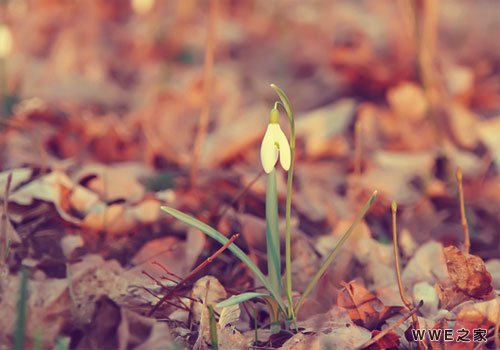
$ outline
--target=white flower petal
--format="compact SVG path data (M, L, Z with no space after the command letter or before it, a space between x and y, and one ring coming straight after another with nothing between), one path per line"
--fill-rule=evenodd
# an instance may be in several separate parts
M264 169L266 173L270 173L274 167L277 161L277 151L275 145L275 140L274 133L272 128L273 124L269 124L263 139L262 141L260 153L261 157L261 162Z
M284 169L288 171L290 167L291 161L291 155L290 146L286 136L282 130L278 127L279 130L276 133L276 141L277 141L279 145L280 159L280 163L283 168Z

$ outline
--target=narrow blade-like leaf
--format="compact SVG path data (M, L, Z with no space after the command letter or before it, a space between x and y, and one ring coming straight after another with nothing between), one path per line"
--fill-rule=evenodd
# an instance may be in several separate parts
M344 234L339 241L333 250L323 263L320 268L309 283L295 306L295 314L296 316L303 302L313 289L317 283L328 267L332 262L340 250L340 249L349 237L356 227L359 224L377 196L377 191L374 191L369 199L357 215L348 230Z
M278 293L261 271L252 261L235 243L229 245L228 250L235 254L254 274L257 278L277 301L283 312L286 312L286 308ZM181 221L189 225L198 229L213 239L224 245L228 240L223 234L204 223L180 211L166 206L162 206L161 209Z
M229 298L221 302L216 305L217 308L222 308L227 307L241 303L250 300L254 298L266 296L270 296L270 295L266 293L251 292L248 292L232 296Z
M21 269L21 274L19 294L17 309L17 313L16 328L14 336L13 350L24 350L26 323L27 306L28 290L27 292L28 279L27 268L23 265Z
M217 324L215 318L215 313L213 308L212 305L208 305L209 315L209 324L210 332L211 344L212 350L218 350L219 348L218 341Z

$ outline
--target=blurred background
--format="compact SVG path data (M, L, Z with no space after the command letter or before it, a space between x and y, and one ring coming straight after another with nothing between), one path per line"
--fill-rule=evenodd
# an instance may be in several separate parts
M100 295L126 297L122 304L145 313L156 300L144 291L146 286L164 293L143 270L162 276L153 259L183 278L221 246L159 210L162 203L191 214L225 234L242 233L237 243L265 272L266 266L265 180L259 158L259 148L276 95L269 85L274 82L288 94L296 113L297 142L292 215L293 240L292 244L294 291L301 292L374 189L380 193L366 218L320 283L318 313L330 309L340 282L361 278L372 291L392 290L399 304L393 262L390 203L397 200L401 255L409 263L403 278L407 289L425 278L435 284L434 261L440 257L443 276L447 274L441 244L464 245L456 169L462 169L466 212L472 241L471 252L486 260L496 289L500 289L500 46L500 16L498 0L350 0L0 0L0 193L3 201L1 245L8 254L0 259L0 273L7 275L5 309L15 315L20 265L29 266L32 291L61 290L59 302L65 315L58 324L44 316L52 309L51 298L30 321L33 329L41 326L48 345L63 332L74 341L93 334L63 331L63 323L71 324L66 288L69 269L82 261L97 289L84 280L81 300L95 302ZM236 293L256 287L252 276L233 255L225 252L202 272L216 276L227 290ZM284 212L286 173L278 168L279 214ZM10 338L9 318L0 321L0 341ZM445 292L439 295L441 305L456 306L459 302L448 303ZM281 127L289 135L288 121L282 112Z
M143 204L147 194L174 188L175 193L154 198L177 198L177 205L214 221L223 203L263 219L262 200L247 198L236 207L234 201L261 171L258 150L272 104L277 98L268 84L275 83L288 93L297 114L296 226L311 235L329 232L343 218L348 218L374 188L380 190L382 201L377 215L368 221L380 241L388 238L389 222L384 213L392 198L410 209L403 213L403 222L422 242L431 236L453 242L461 238L454 172L459 165L466 179L466 196L471 206L470 220L483 234L477 237L492 255L498 244L495 215L500 211L498 168L500 161L500 51L496 34L500 29L497 1L338 1L130 0L2 0L0 10L1 146L0 161L4 170L28 165L38 175L61 169L77 185L98 193L102 202L98 210L92 201L85 204L55 200L60 215L71 223L102 232L110 227L93 221L120 200L128 206ZM117 232L135 231L137 223L151 223L159 218L155 201L148 217L137 216ZM88 182L108 170L114 180L91 186ZM263 194L264 178L260 178L251 192L258 196ZM281 126L289 132L285 117ZM194 185L199 191L189 192Z

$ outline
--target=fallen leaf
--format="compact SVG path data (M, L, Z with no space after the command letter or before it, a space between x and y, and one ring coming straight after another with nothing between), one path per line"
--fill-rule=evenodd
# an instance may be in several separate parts
M94 164L86 165L73 176L75 182L79 184L82 180L86 180L86 187L97 193L104 202L110 202L123 199L130 203L136 203L143 199L145 192L144 186L139 182L138 177L150 175L151 171L141 164L133 163L117 163L112 166L108 166L99 164Z
M60 171L54 171L30 182L12 193L9 197L9 201L27 206L32 204L35 199L37 199L54 204L60 216L65 220L76 225L80 224L80 220L71 215L64 210L62 204L65 194L74 187L74 185L70 178L64 173Z
M237 304L231 306L222 308L219 319L218 324L219 329L222 329L231 324L235 323L239 320L241 312L240 308L241 307Z
M425 317L429 317L433 316L437 312L439 304L439 299L436 291L434 287L426 281L416 283L413 287L413 298L417 304L421 299L424 303L418 311Z
M215 277L211 276L204 276L195 282L191 294L191 298L196 301L193 302L192 311L194 320L199 321L201 317L203 309L208 305L215 305L219 302L227 298L227 293L224 288L221 284Z
M371 339L371 332L364 328L354 325L346 325L345 327L341 327L334 329L328 334L321 334L319 337L322 349L328 348L339 349L356 349L360 346L366 342Z
M403 284L408 288L412 288L415 283L425 281L432 283L444 279L448 277L445 258L443 252L442 244L435 241L430 241L420 246L414 255L407 264L402 273Z
M464 293L464 292L457 288L456 284L452 280L448 278L449 279L439 281L435 285L436 291L438 295L440 302L440 307L447 310L451 310L458 305L468 300L470 297Z
M500 259L491 259L486 262L486 268L490 273L492 277L492 281L493 285L496 290L500 290Z
M336 147L332 147L335 143L335 139L341 136L352 122L356 105L355 101L351 99L344 99L335 103L310 112L302 116L296 122L297 137L304 140L307 158L317 158L323 156L344 154L348 151L339 147L337 142Z
M389 332L385 334L382 338L378 340L367 349L374 350L382 350L387 349L396 348L400 345L400 341L399 340L400 336L397 334L393 332L389 331ZM381 331L377 330L373 330L372 333L372 337L374 337L380 333Z
M410 204L416 201L422 195L412 186L411 182L416 178L425 177L430 173L434 163L434 155L430 152L418 152L420 153L378 151L373 156L376 166L367 170L359 180L359 184L367 188L376 188L387 197L395 200L400 204Z
M337 302L340 307L347 309L352 320L356 324L364 327L368 329L373 329L377 327L379 323L401 308L399 307L386 307L376 296L371 293L358 281L354 281L344 285L344 287L337 297Z
M479 140L478 129L478 116L468 109L457 103L453 103L448 106L448 111L447 115L452 134L459 146L471 150L475 148Z
M387 93L387 99L392 109L401 117L410 119L412 121L422 120L425 116L428 107L427 104L427 100L421 87L411 82L403 82L390 89Z
M492 282L492 278L490 274L487 270L483 260L479 257L462 252L456 246L449 246L442 249L445 255L449 276L460 290L471 297L480 299L490 297L493 290Z
M10 187L10 191L11 193L21 184L25 182L31 178L33 171L31 168L17 168L15 169L5 170L0 173L0 198L4 197L6 186L8 175L12 174L11 182Z

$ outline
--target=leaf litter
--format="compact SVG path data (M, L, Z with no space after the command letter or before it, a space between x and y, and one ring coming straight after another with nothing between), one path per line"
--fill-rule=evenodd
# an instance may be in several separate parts
M83 5L58 1L11 1L1 7L15 42L4 72L0 72L2 116L0 134L0 197L2 204L0 271L0 348L10 348L15 338L21 265L29 270L25 346L44 350L62 342L72 349L208 349L214 347L209 307L214 307L217 337L220 349L359 349L415 348L410 335L414 324L399 295L390 235L390 202L395 199L400 206L399 236L402 265L402 285L414 304L421 329L486 330L486 342L427 341L424 346L434 349L498 348L500 249L500 218L498 52L490 37L497 25L491 0L475 4L446 1L435 7L417 1L414 7L379 3L327 2L280 4L221 3L218 15L215 63L207 131L195 184L188 180L198 117L203 102L204 80L202 69L208 3L152 1L152 8L134 12L137 7L99 0ZM189 213L229 236L240 233L237 243L260 268L265 268L265 179L259 175L258 145L264 133L272 95L265 87L272 80L287 88L297 113L296 179L292 212L292 251L293 297L296 301L351 221L366 195L377 188L380 198L305 301L294 327L274 335L268 330L271 320L263 298L219 309L214 305L230 296L250 291L261 292L262 284L227 250L203 265L221 247L198 232L161 213L160 205L168 205ZM472 249L465 252L457 189L453 174L457 166L463 170L466 213ZM278 173L278 205L285 206L285 174ZM439 38L439 54L426 63L424 56L433 50L433 35ZM147 316L161 298L172 293L153 316ZM426 79L425 70L438 68L433 82ZM439 25L433 34L432 17L435 9ZM188 282L175 289L187 276Z

